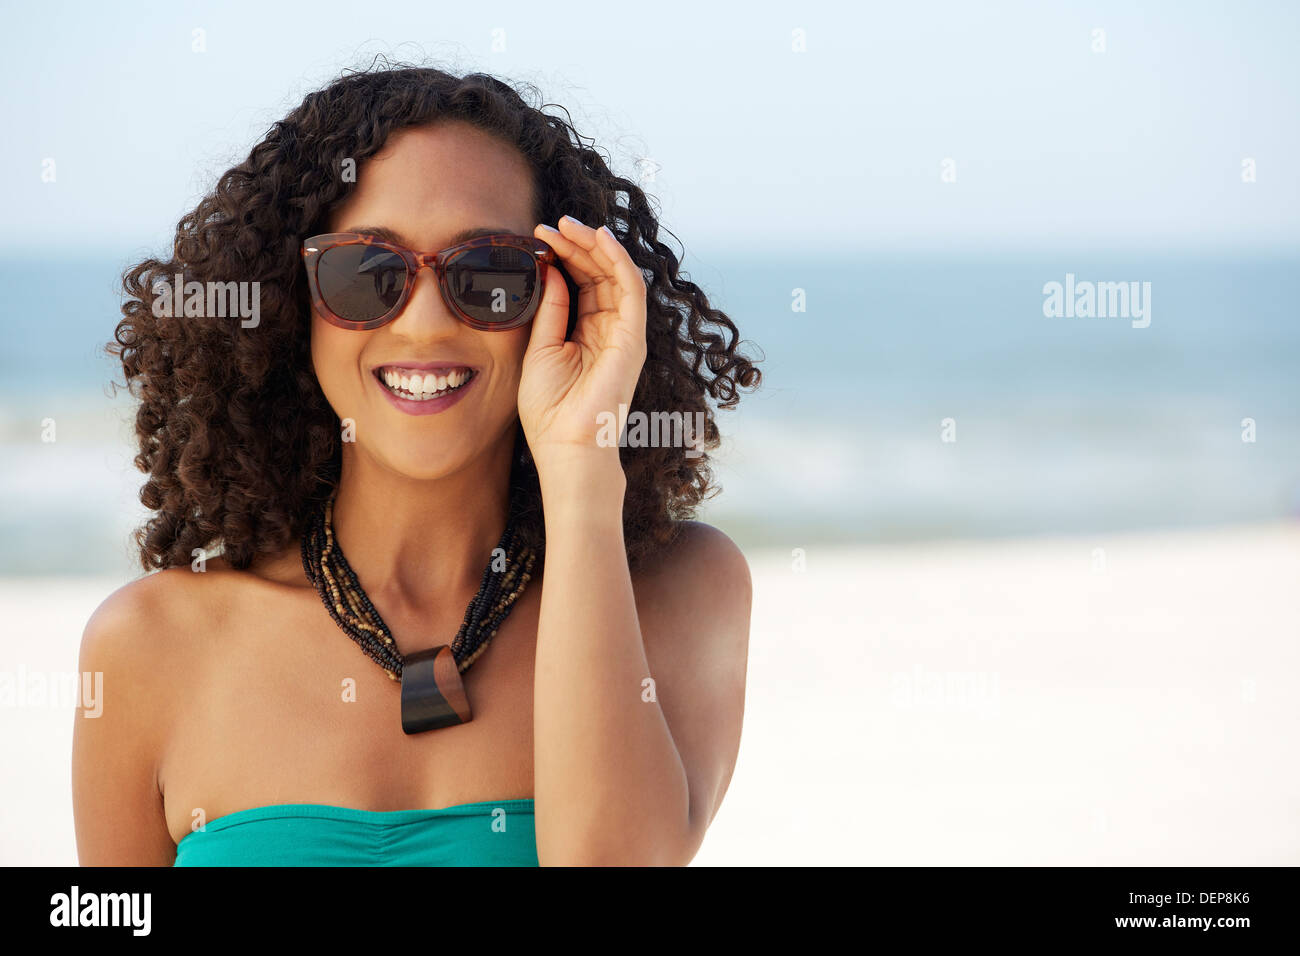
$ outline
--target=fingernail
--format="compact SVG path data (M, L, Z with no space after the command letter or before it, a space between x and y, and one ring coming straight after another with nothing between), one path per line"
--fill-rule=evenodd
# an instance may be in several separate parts
M549 232L554 233L558 235L560 234L559 230L554 227L546 224L540 224L542 228Z
M575 224L582 225L581 221L569 215L565 215L563 218Z
M609 226L601 225L600 230L607 234L610 238L616 241L618 240L613 233L608 227Z

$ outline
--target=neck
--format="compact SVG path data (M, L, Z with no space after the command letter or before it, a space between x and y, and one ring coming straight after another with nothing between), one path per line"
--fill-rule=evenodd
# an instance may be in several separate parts
M398 474L352 446L344 446L340 481L332 516L334 537L368 596L377 607L420 614L446 603L448 595L473 594L507 524L514 433L456 472L434 479L416 479Z

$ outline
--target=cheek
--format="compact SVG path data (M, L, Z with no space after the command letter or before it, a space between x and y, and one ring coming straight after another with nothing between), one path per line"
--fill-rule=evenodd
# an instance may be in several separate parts
M362 344L368 333L340 329L323 321L313 313L311 333L311 353L314 370L323 391L332 404L336 398L342 398L351 390L355 391L358 362Z
M531 325L507 332L478 333L487 337L482 340L484 349L490 357L491 369L490 392L483 410L495 421L503 420L517 414L518 393L524 358L529 340Z
M486 353L490 363L494 388L502 388L511 383L517 384L521 374L524 357L529 339L529 330L531 326L504 332L477 332L480 354Z

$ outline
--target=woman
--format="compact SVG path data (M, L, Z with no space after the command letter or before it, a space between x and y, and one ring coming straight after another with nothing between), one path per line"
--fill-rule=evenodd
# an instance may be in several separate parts
M147 260L126 273L124 317L111 346L139 403L141 499L155 513L136 536L148 575L110 594L86 625L80 670L104 673L104 715L76 721L73 792L82 865L257 864L687 864L695 854L729 784L741 733L751 589L746 561L725 534L688 518L712 485L705 452L719 443L708 398L727 408L761 376L737 347L736 326L682 275L641 189L615 174L567 123L528 105L516 90L488 76L403 68L347 74L294 109L179 225L171 261ZM636 415L686 424L663 438L631 427ZM255 310L222 309L222 295L235 289Z

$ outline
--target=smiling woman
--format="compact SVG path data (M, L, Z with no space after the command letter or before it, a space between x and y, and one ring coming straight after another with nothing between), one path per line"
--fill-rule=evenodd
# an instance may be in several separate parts
M568 123L528 104L516 89L486 75L400 67L347 74L294 109L179 225L172 259L143 261L124 276L127 298L112 350L136 396L143 502L156 512L136 536L147 575L108 596L85 627L80 670L103 674L112 703L96 721L76 721L73 772L78 845L83 864L687 864L696 852L727 788L740 744L751 594L746 560L724 533L692 520L694 506L714 490L706 452L720 441L712 413L761 381L730 320L683 276L641 189L613 173ZM188 282L257 283L259 324L210 314L158 315L153 298L176 275ZM609 417L628 410L704 422L691 444L599 441Z

